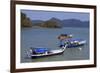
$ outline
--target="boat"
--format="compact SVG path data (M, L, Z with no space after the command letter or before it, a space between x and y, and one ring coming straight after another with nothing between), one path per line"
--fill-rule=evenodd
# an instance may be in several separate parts
M68 41L70 42L67 42L67 47L65 48L73 48L83 46L86 44L86 40L80 39L69 39Z
M33 58L37 58L41 57L50 56L56 55L63 54L64 50L65 52L66 46L66 45L60 49L53 50L49 50L46 48L40 48L42 47L36 48L32 48L31 46L30 53L29 52L27 53L29 57Z

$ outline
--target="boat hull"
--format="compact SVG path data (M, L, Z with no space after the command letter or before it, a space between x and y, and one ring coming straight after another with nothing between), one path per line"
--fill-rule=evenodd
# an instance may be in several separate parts
M58 53L56 53L44 55L38 56L32 56L31 54L31 58L40 58L49 56L60 55L64 53L62 52Z
M46 52L42 54L31 54L31 58L35 58L44 57L48 56L59 55L63 54L64 50L65 52L66 46L62 48L57 50L53 50Z
M84 46L84 44L80 44L78 45L68 45L67 48L74 48L82 46Z

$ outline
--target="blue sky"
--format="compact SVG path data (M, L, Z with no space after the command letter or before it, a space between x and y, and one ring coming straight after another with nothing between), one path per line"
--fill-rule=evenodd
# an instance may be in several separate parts
M84 21L88 21L89 19L89 13L75 12L61 12L51 11L47 11L33 10L21 10L21 12L25 13L27 16L28 17L32 20L48 20L54 17L62 20L67 19L78 19Z

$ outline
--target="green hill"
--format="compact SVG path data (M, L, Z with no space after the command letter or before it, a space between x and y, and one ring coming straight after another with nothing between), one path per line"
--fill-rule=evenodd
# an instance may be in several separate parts
M32 27L32 21L25 15L27 14L21 13L21 27Z
M42 23L39 25L40 27L51 28L59 28L61 27L57 25L59 24L55 21L47 20L49 21L46 21Z

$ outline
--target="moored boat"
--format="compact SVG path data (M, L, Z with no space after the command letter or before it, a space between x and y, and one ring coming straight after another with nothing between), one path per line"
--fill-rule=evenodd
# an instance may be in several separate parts
M80 39L69 39L68 41L70 42L67 42L67 47L65 48L73 48L83 46L86 44L86 40Z
M66 47L66 45L60 49L53 50L49 50L46 48L32 48L30 49L30 53L27 54L32 58L36 58L48 56L56 55L61 54L65 51Z

